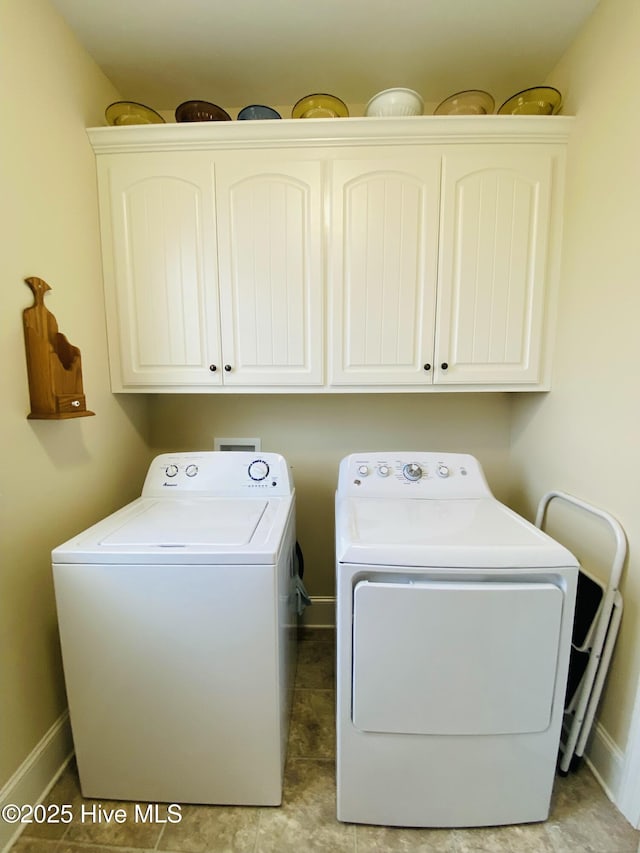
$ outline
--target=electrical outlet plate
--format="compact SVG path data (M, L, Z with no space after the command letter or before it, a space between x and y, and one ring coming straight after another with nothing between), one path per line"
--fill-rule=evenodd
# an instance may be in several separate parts
M214 437L214 451L236 451L257 452L261 450L261 438L231 437L226 437L220 438Z

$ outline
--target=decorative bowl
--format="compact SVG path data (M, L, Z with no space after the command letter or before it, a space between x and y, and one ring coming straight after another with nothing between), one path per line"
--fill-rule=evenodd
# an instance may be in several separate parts
M366 105L365 116L409 116L422 115L424 108L424 103L420 94L410 88L391 88L382 91L373 96Z
M231 116L223 109L217 105L205 101L197 100L191 100L182 103L175 109L175 117L177 122L227 121L231 121Z
M130 101L118 101L109 105L105 111L105 116L108 124L117 126L161 123L165 123L165 119L152 109L142 104Z
M560 91L552 87L533 87L515 94L502 104L498 111L498 115L553 115L561 108L562 98Z
M274 109L268 106L255 104L246 106L238 112L237 119L240 120L254 120L277 119L281 119L281 115Z
M349 112L345 103L339 98L330 94L320 93L314 93L301 98L294 106L292 110L292 118L344 118L349 116Z
M440 103L434 112L434 115L483 115L494 113L495 103L494 99L488 92L481 90L467 90L453 94Z

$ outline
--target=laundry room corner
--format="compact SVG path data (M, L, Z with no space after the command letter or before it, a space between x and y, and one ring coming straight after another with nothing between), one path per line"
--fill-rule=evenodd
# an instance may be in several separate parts
M0 528L2 559L0 598L2 701L0 768L0 801L37 802L68 756L71 749L51 575L51 547L126 500L137 490L148 462L148 403L143 398L120 401L109 392L94 158L83 128L97 121L100 104L118 94L48 2L11 0L0 5L0 52L3 58L0 92L5 114L0 172L3 235L0 346L3 364L1 430L4 444ZM30 410L22 313L34 301L24 278L38 275L52 286L45 303L71 341L81 349L85 397L96 417L56 420L27 419ZM15 827L3 822L0 826L0 850L6 845Z
M566 196L553 388L548 395L514 396L511 457L518 487L512 503L531 518L541 494L550 489L561 489L611 513L623 526L630 546L621 584L624 606L621 627L592 738L586 754L614 802L622 806L626 817L638 827L640 819L640 764L636 734L640 729L640 705L637 700L640 672L640 564L638 560L640 517L636 472L640 469L640 445L636 434L640 413L637 372L640 353L637 320L640 309L638 282L640 251L637 235L640 208L637 142L640 132L640 115L627 105L635 101L640 81L640 7L632 0L601 3L549 77L549 83L566 91L566 109L578 118L568 143ZM563 533L578 540L577 557L594 550L578 529L575 515ZM608 556L593 556L602 573L610 563L611 542Z

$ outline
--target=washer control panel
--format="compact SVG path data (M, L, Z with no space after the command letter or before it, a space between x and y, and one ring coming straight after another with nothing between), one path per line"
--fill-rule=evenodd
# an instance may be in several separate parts
M427 452L404 452L394 452L352 454L341 461L337 495L346 495L378 497L408 497L441 499L492 496L478 459L468 454Z
M210 451L161 454L154 459L149 468L142 491L142 496L149 497L193 493L203 496L253 497L258 495L271 496L292 495L293 485L290 469L286 461L281 455L273 453L256 453L240 451Z

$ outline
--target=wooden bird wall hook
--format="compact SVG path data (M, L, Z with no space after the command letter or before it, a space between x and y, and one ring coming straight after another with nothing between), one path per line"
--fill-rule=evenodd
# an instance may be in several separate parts
M87 410L83 388L80 350L69 343L66 337L59 332L55 316L44 306L44 296L51 288L43 279L32 277L25 279L34 296L34 304L23 311L23 319L31 410L28 419L62 419L89 416L95 414Z

